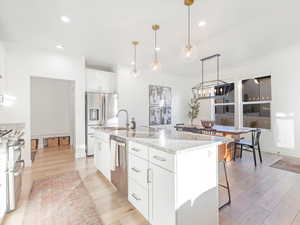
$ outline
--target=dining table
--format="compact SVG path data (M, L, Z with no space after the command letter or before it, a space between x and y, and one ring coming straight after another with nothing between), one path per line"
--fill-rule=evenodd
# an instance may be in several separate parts
M227 143L225 143L219 146L219 153L220 157L224 157L226 161L231 161L233 158L234 151L235 145L234 143L242 139L242 135L250 134L253 139L256 131L256 128L240 128L232 126L216 125L210 128L204 128L202 125L198 124L194 125L190 124L177 124L175 127L176 130L180 132L188 132L205 135L221 136L223 137L230 138L234 141ZM240 157L240 151L237 151L237 153L236 157Z

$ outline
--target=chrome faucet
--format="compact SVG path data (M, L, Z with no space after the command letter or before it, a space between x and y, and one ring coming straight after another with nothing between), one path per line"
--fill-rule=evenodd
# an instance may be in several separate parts
M126 128L129 129L129 115L127 110L125 109L120 109L117 114L116 116L118 117L121 112L125 112L126 114Z

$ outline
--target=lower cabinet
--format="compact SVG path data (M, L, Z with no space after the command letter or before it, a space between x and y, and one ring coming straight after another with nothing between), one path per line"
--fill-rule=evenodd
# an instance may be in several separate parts
M129 145L128 164L128 178L129 182L128 199L139 212L153 225L218 225L218 185L217 154L218 150L217 145L211 145L207 147L194 148L179 154L171 154L152 148L131 142Z
M149 222L153 225L175 225L175 178L174 173L170 172L167 170L155 165L150 162L150 168L149 191Z
M139 211L145 218L149 220L149 198L148 189L146 189L133 181L132 179L129 179L128 188L128 199L135 208L139 210Z
M95 166L109 181L111 180L110 169L110 147L109 143L106 142L101 140L102 139L96 139L96 142L94 146L94 160Z
M153 225L175 225L175 176L173 172L154 164L149 159L148 148L146 154L134 154L129 150L128 165L128 173L129 177L128 192L128 201ZM137 146L129 146L137 150ZM158 159L164 159L163 157Z

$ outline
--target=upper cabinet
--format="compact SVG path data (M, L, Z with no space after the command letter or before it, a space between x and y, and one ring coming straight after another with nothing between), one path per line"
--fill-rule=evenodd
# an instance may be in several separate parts
M86 91L108 92L116 92L117 90L117 74L115 73L103 71L92 69L86 69Z
M0 94L3 90L4 82L3 80L4 80L5 73L4 75L5 71L5 50L3 45L0 41L0 79L1 77L0 82Z

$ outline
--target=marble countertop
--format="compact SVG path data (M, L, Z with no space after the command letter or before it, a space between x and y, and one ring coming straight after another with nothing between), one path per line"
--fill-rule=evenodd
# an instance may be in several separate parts
M95 129L96 132L100 132L120 137L130 141L145 145L170 153L174 154L198 147L208 147L206 146L232 142L232 139L220 137L205 135L182 132L179 132L172 128L165 129L159 128L139 127L135 130L116 130L105 128L100 127Z

